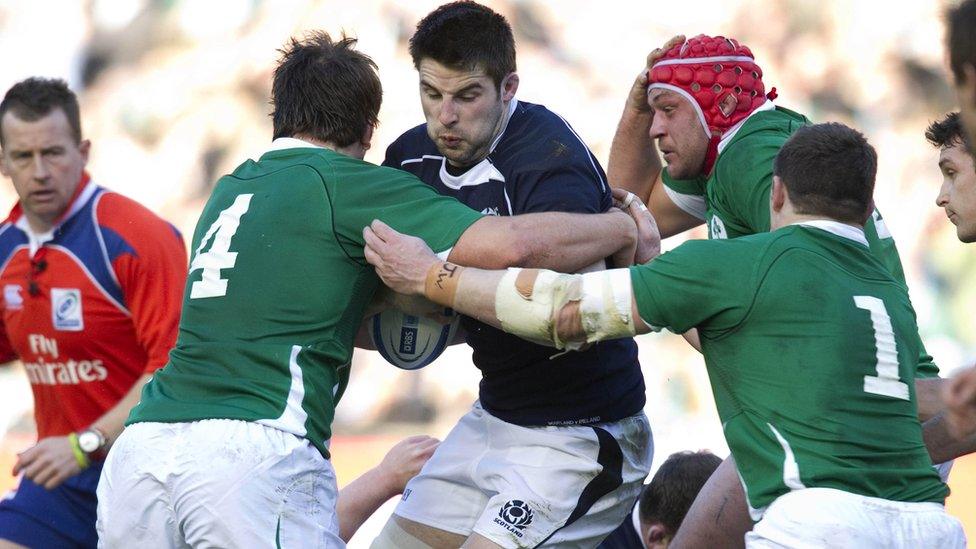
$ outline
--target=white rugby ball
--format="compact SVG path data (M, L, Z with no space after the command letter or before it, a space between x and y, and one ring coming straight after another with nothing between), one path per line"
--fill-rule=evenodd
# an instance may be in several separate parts
M449 309L444 312L446 316L453 317L450 323L442 325L435 321L424 317L410 315L395 309L389 309L373 316L366 325L376 350L389 362L400 369L413 370L425 367L436 359L447 347L454 337L459 323L459 316Z

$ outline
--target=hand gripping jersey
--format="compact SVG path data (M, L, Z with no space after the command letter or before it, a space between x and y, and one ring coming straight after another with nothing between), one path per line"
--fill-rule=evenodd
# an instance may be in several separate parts
M92 184L85 175L65 213L48 234L33 234L18 204L0 228L2 304L4 337L0 337L0 357L7 361L20 356L33 389L38 436L42 439L84 429L118 403L139 377L162 366L176 338L180 293L185 279L186 251L178 231L136 202Z
M378 218L403 233L419 236L435 251L447 250L481 215L450 198L444 197L402 171L380 167L293 139L277 139L270 150L257 161L247 161L218 181L196 227L178 340L167 364L146 387L128 422L187 422L214 418L252 421L306 438L327 458L334 408L347 384L354 339L365 309L381 281L364 258L362 229Z
M717 408L756 520L766 506L783 493L807 487L833 488L862 495L906 502L943 502L948 492L932 465L922 440L913 384L919 351L915 316L906 289L872 254L861 230L835 222L814 221L725 242L692 240L642 266L630 268L639 313L645 322L680 333L697 326Z
M692 180L675 180L664 170L662 176L666 191L673 202L687 212L705 221L708 227L709 238L718 239L732 238L770 231L769 201L773 174L773 162L781 147L796 130L811 123L805 116L767 102L765 107L758 109L744 121L740 127L726 134L719 146L719 155L710 176ZM872 252L899 283L906 284L897 247L878 210L875 210L865 226L865 234ZM919 340L921 354L919 361L918 378L938 377L938 369Z
M461 172L453 171L428 135L425 123L407 131L388 148L384 165L407 170L444 195L452 196L484 214L504 216L535 212L555 211L594 213L606 211L613 203L602 168L582 141L564 120L543 106L511 100L503 128L485 159ZM462 325L468 333L467 342L473 349L473 362L482 371L480 402L494 417L520 425L584 424L619 420L637 413L645 406L645 390L637 356L636 344L630 339L598 343L586 351L560 354L552 348L536 345L463 316Z

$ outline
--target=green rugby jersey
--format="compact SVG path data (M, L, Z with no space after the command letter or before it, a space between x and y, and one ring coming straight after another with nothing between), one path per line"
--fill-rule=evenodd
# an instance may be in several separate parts
M777 107L773 109L757 112L747 119L734 135L724 143L710 175L693 180L674 180L665 169L662 178L673 201L688 212L698 216L707 223L709 238L718 239L733 238L770 231L769 198L772 186L773 162L781 147L796 130L812 123L805 116L785 108ZM875 210L864 228L871 251L899 282L906 283L897 247L879 212ZM920 341L921 349L918 377L924 378L937 377L939 370Z
M870 252L861 230L830 221L816 221L728 241L689 241L645 265L630 268L639 314L648 324L681 333L697 325L708 372L727 442L736 460L751 508L760 511L783 493L806 487L828 487L868 496L907 502L942 502L948 493L928 457L917 416L914 379L919 351L915 315L905 289Z
M167 365L157 372L143 390L141 401L131 412L128 422L181 422L218 418L254 421L306 438L328 458L327 448L335 407L347 383L354 339L366 307L381 281L364 258L362 229L377 218L401 232L421 237L434 251L448 250L481 215L452 198L442 196L407 172L374 165L293 139L279 139L257 162L249 160L219 180L199 219L192 241L192 259L184 297L178 340Z

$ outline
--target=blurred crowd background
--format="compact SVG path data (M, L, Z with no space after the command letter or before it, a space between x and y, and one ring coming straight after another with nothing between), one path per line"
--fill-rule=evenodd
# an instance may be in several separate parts
M863 130L880 154L876 201L898 243L925 342L945 373L976 360L976 246L963 246L934 200L941 182L936 151L923 138L926 125L955 107L944 62L942 14L947 1L885 3L850 0L687 0L679 2L556 0L550 1L508 0L485 2L508 17L516 33L521 99L544 104L567 118L604 164L624 98L647 53L676 33L734 36L751 48L765 73L764 81L780 93L776 103L807 114L813 121L839 120ZM139 200L181 228L187 241L214 181L249 156L257 156L271 140L269 93L277 50L289 38L317 28L358 37L359 47L376 61L385 92L380 126L366 160L381 163L386 146L405 130L423 121L415 74L406 46L415 24L440 1L338 0L0 0L0 90L30 75L61 76L80 94L84 135L93 141L89 170L97 183ZM465 346L456 346L420 373L399 372L374 353L357 351L349 387L338 408L333 449L341 483L376 462L398 437L416 432L442 436L476 398L479 375ZM676 450L708 448L723 456L727 453L701 358L676 335L660 334L638 338L656 447L656 465ZM29 384L17 364L0 370L0 490L15 484L9 473L14 454L34 442ZM976 535L976 495L965 487L976 485L976 462L970 457L955 468L950 510L968 522L969 535ZM10 183L0 184L0 207L11 207L16 198ZM668 249L681 242L680 238L665 242Z

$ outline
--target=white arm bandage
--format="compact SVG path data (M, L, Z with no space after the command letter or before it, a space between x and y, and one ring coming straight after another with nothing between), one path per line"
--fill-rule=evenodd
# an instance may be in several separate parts
M495 303L496 315L505 331L529 340L553 346L559 349L578 350L586 343L636 335L636 329L632 316L632 293L628 269L620 269L572 275L543 270L527 270L512 268L501 279L496 290ZM557 331L557 320L562 309L572 302L579 302L577 308L586 340L562 341Z

